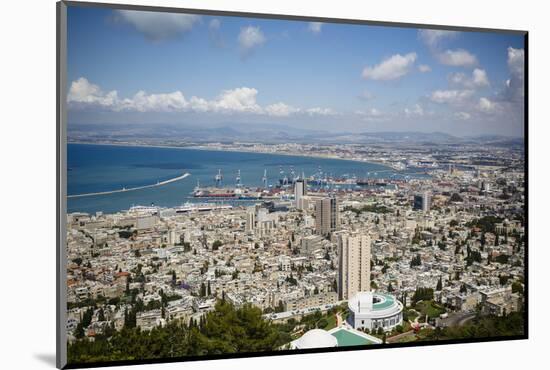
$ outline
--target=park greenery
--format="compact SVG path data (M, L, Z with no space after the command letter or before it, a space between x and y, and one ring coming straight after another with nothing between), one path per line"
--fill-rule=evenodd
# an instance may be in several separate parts
M504 316L479 316L462 326L437 327L433 330L426 330L425 334L417 339L422 340L426 340L430 341L439 340L468 339L483 338L500 337L519 336L524 335L524 316L523 312L513 312Z
M476 227L480 229L482 233L490 232L493 233L495 232L495 224L499 223L503 221L503 219L498 217L492 216L485 216L471 221L465 225L471 228Z
M432 300L429 301L422 301L417 303L415 307L416 311L420 313L421 318L425 318L427 315L429 319L435 318L446 312L445 308Z
M428 300L432 300L434 296L434 290L431 288L418 287L415 291L412 298L413 304L415 304L420 301Z
M340 312L344 320L347 315L347 305L336 306L324 313L318 310L299 319L290 318L286 323L276 324L264 318L260 309L249 304L237 308L223 299L217 302L213 311L207 313L198 320L192 320L187 324L180 321L170 321L164 326L145 331L136 326L135 309L128 310L125 315L123 330L117 332L111 324L104 333L98 334L91 340L84 338L84 329L92 320L93 308L85 311L82 324L77 328L77 340L68 345L68 358L70 364L178 357L212 355L232 353L248 353L277 350L311 329L318 328L329 330L336 327L336 312Z
M161 302L152 301L146 304L134 296L133 290L129 290L122 299L130 304L125 311L123 329L116 331L112 322L105 326L104 330L95 334L93 338L87 338L85 329L92 323L96 304L105 302L106 298L91 302L89 307L83 311L81 320L74 332L76 340L68 344L68 359L70 364L84 364L94 362L105 362L195 356L206 356L236 353L249 353L278 350L285 347L288 343L314 328L329 330L336 327L336 314L338 311L345 321L348 312L346 304L334 307L324 313L317 310L298 319L292 318L283 323L274 323L262 316L267 313L249 304L237 308L223 298L216 303L214 310L186 323L178 320L174 320L148 331L140 329L136 324L136 313L159 308L164 311L164 306L169 301L180 296L168 296L161 292ZM386 337L411 332L409 336L403 337L402 341L416 340L427 341L493 337L522 335L524 331L523 312L506 313L504 317L478 315L465 325L430 329L423 329L419 332L412 333L409 320L413 321L417 316L422 323L426 317L432 319L447 311L442 305L434 301L434 289L418 287L412 298L412 309L404 309L404 324L390 333L378 332L370 333L386 341ZM102 308L97 313L99 321L105 322L105 314ZM513 289L519 293L523 290L522 284L516 281ZM278 308L270 312L278 312L284 308L281 301ZM209 288L206 284L202 289L207 295Z
M143 331L136 327L132 315L128 314L124 327L121 331L112 333L109 337L103 334L95 336L93 342L86 339L79 339L68 345L68 359L71 364L112 361L210 355L233 353L249 353L263 351L272 351L287 343L291 340L290 335L284 331L278 329L278 325L263 319L261 310L248 304L237 309L227 301L219 300L213 311L208 313L198 322L191 320L189 324L185 324L179 321L171 321L163 327L158 327L148 331ZM87 310L84 318L89 321L91 317Z
M370 205L364 205L362 208L348 207L345 208L345 211L349 211L353 212L357 215L364 212L378 213L383 214L391 213L394 211L393 210L383 205L376 204L372 204Z

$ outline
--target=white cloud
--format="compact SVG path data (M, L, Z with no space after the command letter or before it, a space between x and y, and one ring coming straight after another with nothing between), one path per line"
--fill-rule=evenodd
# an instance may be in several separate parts
M406 108L405 107L404 112L407 117L419 116L423 116L424 114L424 110L422 106L418 104L416 104L411 108Z
M305 114L311 116L322 116L333 115L337 113L329 108L314 107L307 109L297 108L282 102L272 104L262 107L257 102L258 90L247 87L241 87L222 91L215 99L209 100L199 97L193 96L188 100L180 90L169 93L157 93L149 94L141 90L131 97L120 99L116 91L104 92L99 86L89 82L86 78L82 77L72 82L67 96L67 100L70 109L87 109L117 112L189 112L208 113L231 114L235 113L242 114L254 114L284 117L294 114Z
M470 85L471 80L470 82L468 75L467 77L464 73L453 73L449 75L448 79L450 84L454 86L461 86Z
M505 82L502 90L492 97L483 97L471 102L471 110L488 115L489 117L494 117L498 115L501 119L515 120L515 122L523 124L524 116L524 49L507 48L507 62L510 76ZM482 74L478 73L478 81L484 81Z
M256 102L257 90L253 88L243 87L235 89L223 91L216 101L211 102L214 111L231 112L238 112L261 113L262 110Z
M240 32L238 38L239 45L242 52L246 54L265 43L266 39L263 33L259 27L247 26L249 27L243 27Z
M68 103L72 103L76 105L94 105L106 108L114 107L118 100L117 91L114 90L107 93L103 92L98 85L93 84L83 77L80 78L72 82L68 92L67 101Z
M279 117L285 117L290 115L299 111L300 110L284 103L280 102L278 103L272 104L265 107L265 110L268 115Z
M473 90L437 90L431 93L430 99L434 102L439 103L444 103L455 104L460 103L471 97L473 94Z
M416 53L412 52L405 55L396 54L376 65L371 67L369 66L365 67L362 73L363 78L375 80L394 80L402 77L407 74L414 63L417 57Z
M170 93L154 94L148 94L144 91L140 91L134 95L132 99L123 99L116 108L118 110L128 110L141 112L158 111L170 112L173 111L179 111L187 109L189 103L187 101L180 91Z
M319 22L309 22L308 25L308 31L309 31L314 34L318 34L321 33L322 29L323 23Z
M449 75L449 81L451 85L456 86L463 87L469 89L486 87L490 85L488 77L486 71L482 69L475 68L470 77L461 72L457 73L453 73Z
M95 109L100 108L113 111L162 112L183 112L187 111L208 112L223 112L227 113L236 112L262 113L262 108L256 103L257 89L244 87L224 91L215 99L210 101L194 96L188 101L180 90L170 93L148 94L142 90L130 98L119 99L115 90L108 93L103 92L98 86L91 83L85 78L82 77L72 83L69 91L67 101L75 107L91 108Z
M477 57L466 50L462 49L458 49L454 50L446 50L442 52L439 52L436 56L439 62L445 65L457 67L470 67L474 66L478 64Z
M485 97L481 97L479 100L477 107L479 110L485 113L493 113L498 110L499 106L497 102L492 101L489 99Z
M194 24L200 20L199 15L171 13L124 10L116 10L116 20L130 25L150 40L157 41L174 38L182 35L191 30Z
M474 85L479 86L487 86L490 84L489 81L486 71L481 69L476 68L472 73L472 78Z
M426 29L424 30L419 30L418 33L420 39L428 46L433 48L438 46L442 40L456 38L460 33L456 31L440 30L432 30Z
M336 112L329 108L314 107L312 108L306 109L305 112L311 116L315 115L326 116L330 115L334 115L337 113Z
M420 39L425 43L439 63L450 66L459 67L472 67L478 64L477 57L468 51L463 49L456 49L454 50L450 49L444 50L443 45L445 40L451 40L457 38L461 33L457 31L435 30L419 30L418 33Z
M423 64L418 66L418 70L423 73L429 72L431 71L431 67L429 65L425 65Z
M514 74L524 76L524 49L517 49L510 47L507 50L508 54L508 58L507 63L511 73Z
M190 99L189 103L189 107L192 111L199 112L208 112L211 108L211 106L209 102L205 99L194 96Z
M459 111L461 112L457 112L454 114L457 119L464 120L469 120L471 118L471 114L467 112Z
M505 100L519 102L523 103L524 97L524 49L517 49L510 47L507 50L507 62L510 73L510 78L506 82L505 88L503 94Z

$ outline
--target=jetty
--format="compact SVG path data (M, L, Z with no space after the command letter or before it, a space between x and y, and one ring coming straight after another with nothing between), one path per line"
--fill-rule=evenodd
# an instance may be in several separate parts
M101 192L87 193L83 194L67 195L67 198L76 198L94 196L98 196L126 192L139 190L149 188L157 187L169 184L183 179L191 175L189 173L185 173L180 176L163 181L158 182L154 184L147 185L130 188L125 188L114 190Z

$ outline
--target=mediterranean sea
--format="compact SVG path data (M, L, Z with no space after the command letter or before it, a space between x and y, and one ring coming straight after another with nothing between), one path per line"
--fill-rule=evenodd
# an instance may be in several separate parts
M126 210L135 205L147 206L152 204L163 207L171 207L180 205L186 202L204 202L204 199L193 198L191 194L198 182L203 186L215 186L214 177L220 169L224 177L223 186L234 186L238 169L241 173L241 182L243 186L254 187L262 186L263 170L267 171L268 184L275 186L279 181L281 169L289 177L291 169L298 175L312 176L320 171L334 177L384 178L401 179L406 176L424 177L420 174L403 174L383 165L346 160L286 155L173 148L134 146L77 144L68 144L67 153L67 195L73 195L102 192L145 186L164 181L189 173L186 178L160 186L124 192L67 199L67 212L112 213L122 210Z

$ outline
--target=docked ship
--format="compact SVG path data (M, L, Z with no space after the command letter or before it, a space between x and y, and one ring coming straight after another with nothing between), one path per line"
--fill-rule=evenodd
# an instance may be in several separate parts
M143 206L139 205L133 206L129 209L129 212L133 213L148 214L157 214L159 210L159 207L155 206L153 204L150 206Z
M178 207L175 207L174 209L176 213L183 213L202 212L206 212L215 210L219 210L232 209L233 207L228 204L221 204L199 203L190 203L188 202Z
M388 185L386 181L377 179L357 179L356 184L360 186L384 186Z
M241 175L239 170L236 177L236 185L233 187L223 187L223 176L220 169L218 173L214 176L215 186L211 187L201 187L199 182L192 193L193 197L200 198L208 198L234 200L256 200L262 198L262 191L255 191L243 186L241 182Z
M233 189L210 187L202 188L198 187L194 189L193 195L194 197L203 198L232 198L236 197L235 189Z
M200 187L196 187L192 194L195 198L206 198L225 199L248 200L254 200L262 198L262 193L258 191L254 191L250 189L246 188L226 188L206 187L204 188Z

